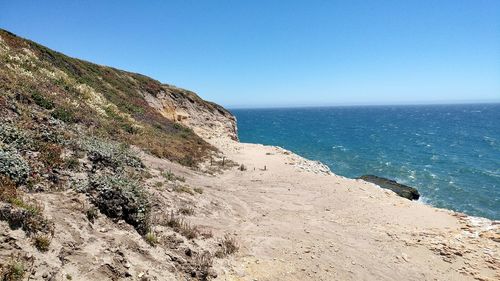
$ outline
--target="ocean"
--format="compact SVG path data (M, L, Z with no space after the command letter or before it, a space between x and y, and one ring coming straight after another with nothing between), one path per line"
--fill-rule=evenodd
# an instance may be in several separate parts
M252 109L236 109L230 110L237 118L240 141L280 146L309 159L320 161L329 166L334 173L350 178L354 178L367 174L371 174L392 179L418 189L424 203L465 213L471 215L500 220L500 104L471 104L467 105L369 106L318 107L306 108Z

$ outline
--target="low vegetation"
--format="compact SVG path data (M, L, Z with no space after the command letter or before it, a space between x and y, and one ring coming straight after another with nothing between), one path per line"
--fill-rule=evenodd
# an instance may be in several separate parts
M238 251L239 247L236 242L236 241L233 237L229 235L225 235L223 239L221 239L218 245L219 245L219 249L216 251L215 256L219 258L222 258L227 256L233 254Z
M90 196L92 202L100 211L100 212L113 219L122 219L136 228L139 233L145 234L149 231L150 211L150 205L148 195L139 181L135 180L125 174L123 175L91 175L88 186L83 191Z
M193 226L180 217L175 215L173 211L169 214L168 216L158 223L164 225L171 228L175 231L187 238L192 239L196 238L199 234L199 230L194 226Z
M171 181L176 181L185 182L185 178L181 176L178 176L173 173L170 171L164 171L162 174L162 175L166 180Z
M20 281L25 279L25 278L30 272L34 259L32 256L11 255L8 259L4 261L0 261L0 280L5 281Z
M179 214L187 216L192 215L195 213L194 208L190 206L184 206L180 208L179 207L178 212Z
M156 234L152 231L149 231L144 237L145 241L152 246L156 246L154 245L158 244L158 238Z
M48 251L51 243L51 237L47 235L39 234L40 235L36 235L33 239L33 243L34 245L39 251L44 252Z
M94 223L98 216L98 209L96 207L92 206L88 208L87 208L85 212L85 214L90 223Z
M192 195L196 194L194 192L189 186L185 185L177 185L179 186L174 186L173 190L176 192L181 193L186 193Z

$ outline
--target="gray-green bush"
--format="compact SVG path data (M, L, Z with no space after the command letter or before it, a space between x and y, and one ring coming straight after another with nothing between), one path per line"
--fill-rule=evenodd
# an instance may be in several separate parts
M8 177L13 180L17 184L25 184L30 172L30 168L28 164L17 151L18 150L8 146L0 147L0 174Z
M78 144L83 150L87 151L88 157L91 161L95 163L99 163L116 168L118 167L127 166L138 168L143 167L143 164L139 157L132 152L129 148L122 144L95 139L85 139Z
M149 229L150 206L147 192L143 188L140 183L123 175L91 175L88 186L85 191L91 198L92 203L99 208L102 213L111 218L118 219L122 219L136 228L140 234L146 234Z

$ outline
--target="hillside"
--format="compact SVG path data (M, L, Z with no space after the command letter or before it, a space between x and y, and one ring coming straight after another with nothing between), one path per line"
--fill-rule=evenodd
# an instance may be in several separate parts
M5 31L0 31L0 207L0 280L287 280L500 280L500 222L440 209L400 197L396 193L360 179L350 179L336 175L321 163L305 159L280 147L237 142L235 117L220 106L204 101L192 92L164 84L144 76L94 64L68 57Z
M237 140L235 118L221 106L203 100L192 92L161 83L148 77L72 58L0 29L0 154L0 221L0 256L3 280L39 279L62 280L62 268L67 264L72 252L85 244L82 239L113 247L120 233L131 237L121 242L138 244L136 251L145 252L141 247L152 248L168 237L176 246L166 242L167 253L155 259L164 266L169 266L170 275L204 280L213 274L210 270L212 255L203 253L210 248L214 254L220 237L213 237L209 232L203 233L187 222L182 215L193 210L176 197L178 193L194 191L184 183L185 179L168 170L152 171L143 162L144 155L175 162L194 170L217 173L220 153L192 130L207 137L224 135ZM140 274L128 269L123 258L119 265L124 271L117 269L118 265L107 262L82 277L91 262L81 260L71 263L68 280L72 274L84 279L120 278ZM159 190L179 191L160 199L154 192ZM202 245L183 246L202 238ZM91 257L96 253L86 252L78 255ZM148 279L145 268L142 276ZM172 262L183 259L183 263Z

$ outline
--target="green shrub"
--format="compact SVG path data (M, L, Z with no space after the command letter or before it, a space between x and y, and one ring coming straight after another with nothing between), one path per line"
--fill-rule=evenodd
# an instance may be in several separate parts
M11 203L0 206L0 220L6 221L12 229L17 229L22 228L28 235L44 233L47 234L52 234L54 229L54 224L42 215L43 211L42 206L36 203L28 203L18 196L19 197L10 198L7 203Z
M56 108L51 114L51 116L64 122L68 123L72 123L76 122L76 120L73 112L63 108Z
M46 109L50 110L54 108L54 103L50 100L41 95L40 93L36 92L32 94L32 97L35 103L40 106Z
M66 167L71 170L76 170L80 167L80 163L78 157L74 156L72 156L66 159L65 164Z

